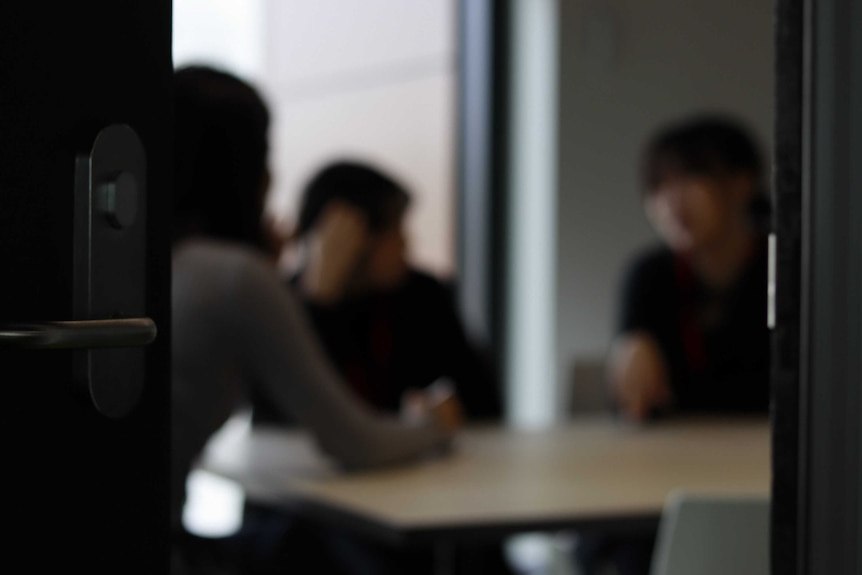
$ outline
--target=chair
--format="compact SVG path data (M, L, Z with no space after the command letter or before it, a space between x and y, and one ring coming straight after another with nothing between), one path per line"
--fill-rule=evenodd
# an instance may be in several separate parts
M607 412L609 405L605 375L606 363L604 356L585 355L574 358L572 364L571 381L568 393L567 404L569 408L569 414L575 416L590 415Z
M662 516L650 575L769 575L769 501L768 497L746 496L707 496L679 493L670 496Z

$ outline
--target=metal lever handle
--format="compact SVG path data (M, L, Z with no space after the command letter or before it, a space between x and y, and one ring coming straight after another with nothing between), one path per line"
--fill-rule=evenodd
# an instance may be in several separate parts
M0 348L55 349L77 349L144 346L152 342L158 333L155 323L149 318L125 319L43 322L31 322L0 326Z

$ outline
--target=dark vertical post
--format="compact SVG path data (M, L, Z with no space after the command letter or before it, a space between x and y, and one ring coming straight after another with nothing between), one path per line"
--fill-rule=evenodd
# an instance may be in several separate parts
M806 10L804 83L806 89L804 141L808 144L803 156L802 281L800 399L802 410L801 441L801 547L805 552L798 560L805 573L862 574L862 383L862 160L862 34L862 0L808 0Z
M773 573L796 573L801 554L798 537L800 526L799 507L800 487L799 483L800 455L799 431L801 423L800 402L800 311L802 216L803 95L804 0L782 0L777 3L775 23L776 58L775 63L775 107L773 191L774 190L777 270L775 302L775 324L772 348L772 384L773 466L771 559Z
M460 0L458 10L458 182L458 297L469 331L489 345L498 360L503 357L505 286L506 183L508 80L508 0Z

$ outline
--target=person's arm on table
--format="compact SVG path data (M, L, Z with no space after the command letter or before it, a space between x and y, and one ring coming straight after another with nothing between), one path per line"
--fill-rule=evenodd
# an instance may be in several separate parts
M658 279L655 256L639 258L628 271L623 281L619 299L618 335L613 342L608 357L606 376L611 396L617 407L626 418L640 423L650 418L653 413L671 406L674 400L670 379L669 366L653 333L659 323L668 319L656 316L662 312L656 307Z
M359 468L383 465L411 459L448 444L457 424L449 417L446 406L434 410L431 421L411 425L373 413L354 398L327 362L311 332L298 304L284 288L273 272L264 262L251 259L238 274L233 290L231 310L226 310L236 334L244 367L266 391L278 408L290 413L298 423L312 432L324 450L348 468Z
M667 368L657 344L649 334L643 332L625 333L615 341L610 354L607 377L612 393L624 415L630 419L639 422L646 420L655 410L668 407L673 402L673 396L669 385Z

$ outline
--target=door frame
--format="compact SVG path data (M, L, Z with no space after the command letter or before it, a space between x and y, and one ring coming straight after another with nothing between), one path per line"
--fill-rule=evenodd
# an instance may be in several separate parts
M776 146L775 169L777 249L776 328L774 337L773 372L773 505L772 572L781 574L862 573L862 346L862 165L852 159L862 148L862 37L852 31L862 29L862 0L778 0L776 24Z
M854 32L862 29L862 0L806 0L803 54L803 93L802 246L800 402L802 423L800 480L802 527L800 564L811 573L862 573L862 375L862 165L852 158L862 152L862 37Z

